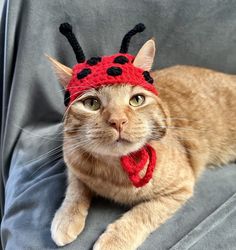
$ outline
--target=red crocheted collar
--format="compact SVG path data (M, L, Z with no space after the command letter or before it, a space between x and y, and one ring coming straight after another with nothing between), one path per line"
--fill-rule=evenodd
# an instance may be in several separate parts
M120 160L122 166L124 170L128 175L130 180L136 188L137 187L141 187L143 186L149 182L153 175L154 169L156 165L157 156L156 155L156 151L148 144L141 148L141 149L126 156L122 156ZM149 161L146 172L143 177L140 177L140 173L144 168L148 161Z

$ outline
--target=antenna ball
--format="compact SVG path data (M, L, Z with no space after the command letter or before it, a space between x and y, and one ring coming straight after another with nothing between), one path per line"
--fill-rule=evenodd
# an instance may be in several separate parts
M137 24L134 28L135 31L140 32L144 31L146 27L145 26L143 23L138 23L140 24Z
M68 23L62 23L59 28L59 31L64 35L72 32L72 26Z

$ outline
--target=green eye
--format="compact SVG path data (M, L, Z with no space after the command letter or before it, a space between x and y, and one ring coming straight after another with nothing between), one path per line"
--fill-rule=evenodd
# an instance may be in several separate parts
M86 99L83 101L84 106L88 109L93 110L91 111L95 111L99 109L100 109L100 107L101 105L99 100L95 98L91 97Z
M142 95L135 95L130 99L129 103L130 105L135 107L140 106L144 103L145 99L146 98Z

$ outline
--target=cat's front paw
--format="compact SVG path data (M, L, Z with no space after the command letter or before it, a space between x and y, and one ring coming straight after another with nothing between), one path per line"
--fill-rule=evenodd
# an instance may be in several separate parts
M103 233L96 242L93 248L93 250L135 250L135 248L133 248L127 244L126 240L119 237L119 235L115 233L117 232L111 232L107 231Z
M74 213L70 210L68 210L60 208L56 213L53 219L51 226L51 236L54 242L59 246L63 246L74 241L77 237L82 231L84 227L85 223L86 216L85 216L80 213Z

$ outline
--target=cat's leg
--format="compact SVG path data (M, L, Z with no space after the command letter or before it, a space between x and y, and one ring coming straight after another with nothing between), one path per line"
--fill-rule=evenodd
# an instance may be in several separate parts
M176 210L182 206L187 199L191 197L192 191L183 190L178 193L167 196L160 197L157 199L148 201L138 204L116 221L108 226L106 230L99 238L95 244L92 250L133 250L140 246L147 237L152 232L156 229L170 217Z
M76 239L76 238L82 231L84 227L86 218L90 204L91 200L91 193L89 189L72 173L68 169L68 185L65 198L61 206L57 211L53 219L51 226L51 234L52 238L57 245L60 246L66 245Z

